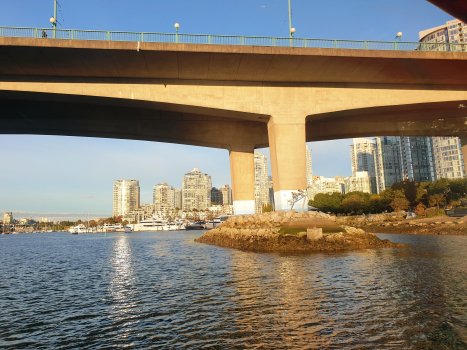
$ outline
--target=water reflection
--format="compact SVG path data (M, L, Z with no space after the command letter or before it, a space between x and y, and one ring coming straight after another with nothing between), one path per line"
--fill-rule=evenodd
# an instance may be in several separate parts
M126 339L138 322L137 317L137 313L134 309L136 308L137 290L135 286L137 279L134 273L133 262L133 254L130 242L128 236L124 235L119 235L116 239L112 246L113 250L110 260L111 273L110 278L109 288L112 301L110 303L109 317L111 324L109 331L113 332L118 339ZM117 331L116 327L122 327L122 330Z

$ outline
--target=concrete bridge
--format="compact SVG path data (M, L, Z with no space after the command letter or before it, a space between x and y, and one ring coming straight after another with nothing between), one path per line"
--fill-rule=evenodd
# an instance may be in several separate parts
M467 84L464 76L467 69L467 54L459 44L442 52L425 52L418 42L413 45L414 50L401 51L396 42L378 46L384 50L370 50L371 43L358 42L358 49L344 49L336 42L333 48L310 47L307 41L290 43L288 38L283 46L220 45L198 44L173 43L125 41L52 39L48 38L0 37L0 134L34 134L102 137L167 142L227 149L230 153L231 176L235 214L254 213L254 149L269 146L276 208L288 210L292 191L306 188L306 171L305 142L369 136L457 136L467 139Z

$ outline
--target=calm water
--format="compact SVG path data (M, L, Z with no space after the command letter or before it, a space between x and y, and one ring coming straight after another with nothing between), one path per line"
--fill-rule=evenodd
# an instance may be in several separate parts
M379 235L394 241L413 243L411 248L368 250L355 252L300 255L256 254L210 246L192 242L202 232L139 233L88 234L72 235L63 233L0 235L0 348L17 349L101 349L120 348L151 349L155 348L180 349L214 348L221 349L287 349L300 348L323 349L467 349L467 237Z

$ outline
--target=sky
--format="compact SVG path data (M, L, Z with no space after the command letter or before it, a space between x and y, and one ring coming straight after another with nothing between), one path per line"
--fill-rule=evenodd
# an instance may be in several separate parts
M134 179L140 181L142 203L152 202L152 187L162 181L180 189L183 175L195 167L210 175L215 188L231 182L228 151L200 147L152 142L78 137L29 135L0 135L0 215L6 211L13 211L14 218L31 217L36 218L45 216L57 220L84 218L87 212L90 218L109 217L112 213L112 197L113 181L120 179ZM93 0L59 0L60 8L58 19L64 29L76 29L174 33L174 23L180 23L179 33L257 36L288 36L288 0ZM444 24L453 18L425 0L292 0L292 23L296 30L295 37L305 38L391 41L400 30L403 34L402 41L416 42L420 31ZM53 15L53 0L0 0L0 27L49 27L49 18ZM351 175L350 150L351 139L307 143L312 150L313 174L328 177ZM257 150L269 157L269 148Z

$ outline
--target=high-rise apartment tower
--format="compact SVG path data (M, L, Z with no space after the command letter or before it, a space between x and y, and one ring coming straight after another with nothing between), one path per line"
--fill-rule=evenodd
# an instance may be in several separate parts
M269 204L269 196L268 165L267 156L255 151L254 154L254 186L255 208L255 213L261 213L263 204Z
M184 175L182 183L182 194L183 198L182 207L184 211L193 210L191 209L204 210L211 206L211 191L212 185L211 176L207 174L201 173L198 168L194 168L193 170Z
M113 216L115 217L122 216L140 207L140 192L139 181L135 180L118 180L114 182L113 191Z

